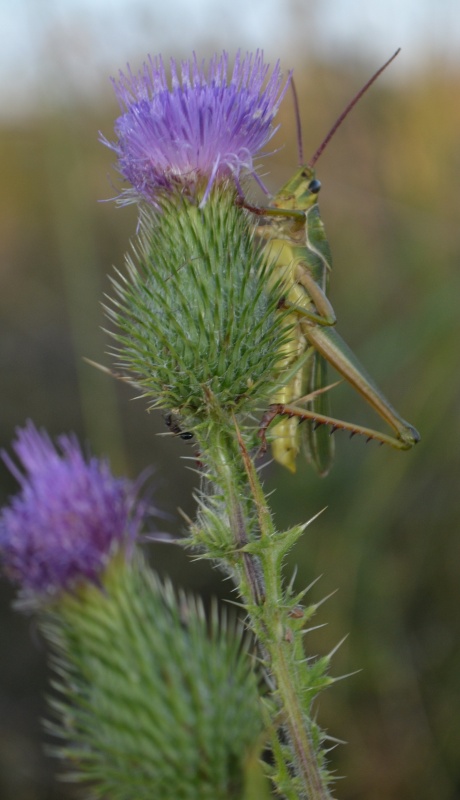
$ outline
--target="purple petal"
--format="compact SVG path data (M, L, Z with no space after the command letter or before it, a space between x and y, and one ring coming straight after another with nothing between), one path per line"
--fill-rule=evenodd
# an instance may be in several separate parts
M0 516L0 554L5 573L20 586L25 594L52 595L82 580L96 581L116 549L131 548L145 512L145 505L136 498L136 487L125 479L113 477L107 462L93 457L85 460L75 436L59 436L57 449L46 432L38 431L30 421L25 428L19 430L13 448L25 472L21 473L7 453L3 453L3 459L21 486L21 492L13 498Z
M161 56L149 59L137 74L133 74L129 66L126 73L120 72L118 79L113 81L117 97L124 112L115 122L116 142L112 143L102 137L102 141L117 153L120 172L132 185L135 195L144 197L154 205L159 193L181 186L194 187L204 185L206 197L214 181L232 177L238 179L241 172L254 173L254 160L275 133L273 122L287 87L288 81L283 86L279 62L269 76L270 68L263 60L263 52L257 51L255 55L237 53L233 70L229 77L228 54L214 55L206 68L204 62L198 63L196 56L178 65L173 58L170 63L171 76L169 84Z

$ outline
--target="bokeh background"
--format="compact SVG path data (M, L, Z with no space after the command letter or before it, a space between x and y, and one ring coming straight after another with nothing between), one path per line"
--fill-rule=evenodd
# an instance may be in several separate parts
M294 69L301 104L305 153L310 155L354 91L401 45L402 54L353 112L322 157L317 170L322 183L321 208L334 254L332 296L341 331L402 413L422 431L422 442L413 452L399 453L336 433L337 462L328 479L320 480L304 465L293 478L273 464L265 473L280 526L307 519L326 507L292 555L286 573L296 568L299 588L321 575L311 594L317 599L338 590L319 611L318 622L328 624L306 640L309 653L328 653L345 634L349 637L334 658L334 674L353 673L321 699L318 718L333 736L347 741L330 755L339 776L336 795L344 800L451 800L460 797L460 540L459 536L460 458L459 196L460 180L460 11L457 0L250 0L167 0L0 0L0 373L1 391L0 444L8 448L16 427L30 418L53 434L73 430L99 454L108 454L115 470L134 476L153 462L158 503L167 515L158 522L161 530L182 530L178 507L192 516L195 476L181 457L193 455L188 443L166 436L161 414L149 414L131 390L88 365L83 357L111 366L101 304L114 265L120 267L135 227L135 211L106 201L117 192L111 152L98 143L98 130L110 138L117 109L108 78L129 62L137 68L148 52L187 58L193 49L204 58L214 51L263 48L268 60ZM44 754L41 724L47 680L44 648L31 620L11 611L12 591L6 582L0 583L0 800L54 800L78 796L74 789L55 780L53 760ZM230 589L210 567L191 561L175 547L151 545L151 560L181 586L226 598ZM287 97L280 117L282 126L266 182L276 191L298 164L291 98ZM375 420L350 389L334 390L334 414L374 424ZM5 468L0 466L0 493L3 500L16 488Z

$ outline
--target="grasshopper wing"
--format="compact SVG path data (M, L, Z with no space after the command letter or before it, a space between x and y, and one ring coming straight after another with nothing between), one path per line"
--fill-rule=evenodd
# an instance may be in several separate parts
M327 475L332 465L335 447L334 439L328 425L317 425L312 421L305 421L300 427L300 432L303 450L307 459L322 478ZM309 412L330 416L329 391L318 393L319 389L327 386L327 361L316 351L304 366L304 380L305 394L316 393L305 405Z

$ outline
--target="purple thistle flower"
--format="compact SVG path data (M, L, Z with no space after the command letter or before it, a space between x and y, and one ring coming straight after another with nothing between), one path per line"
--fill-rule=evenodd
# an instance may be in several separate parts
M6 453L2 453L3 460L20 484L22 491L12 499L0 516L0 554L5 574L22 588L24 597L51 595L70 588L82 580L97 582L102 571L119 547L131 548L146 510L145 504L136 500L136 486L125 479L115 478L111 473L107 462L93 457L86 461L75 437L62 435L58 438L59 452L45 432L38 431L30 421L24 429L19 429L13 448L26 474L21 472Z
M126 110L116 121L115 126L118 142L112 143L101 137L103 142L117 153L120 173L132 184L133 189L123 193L127 202L143 197L155 206L159 194L177 187L182 191L186 189L193 193L198 186L201 196L201 204L205 203L213 184L218 180L233 177L237 184L242 171L255 175L253 161L277 130L272 124L289 82L289 77L283 88L279 61L268 78L270 67L264 63L262 51L242 57L238 50L231 78L228 74L228 54L213 55L206 70L204 62L199 64L194 53L192 60L181 62L180 67L171 59L171 83L169 87L162 57L150 58L137 75L128 67L126 75L120 71L118 81L112 79L121 108Z

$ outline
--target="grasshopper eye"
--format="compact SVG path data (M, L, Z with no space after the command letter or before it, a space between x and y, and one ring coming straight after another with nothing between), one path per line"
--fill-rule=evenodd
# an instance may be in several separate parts
M311 193L316 194L318 194L321 188L321 182L317 179L312 179L308 185L308 189Z

